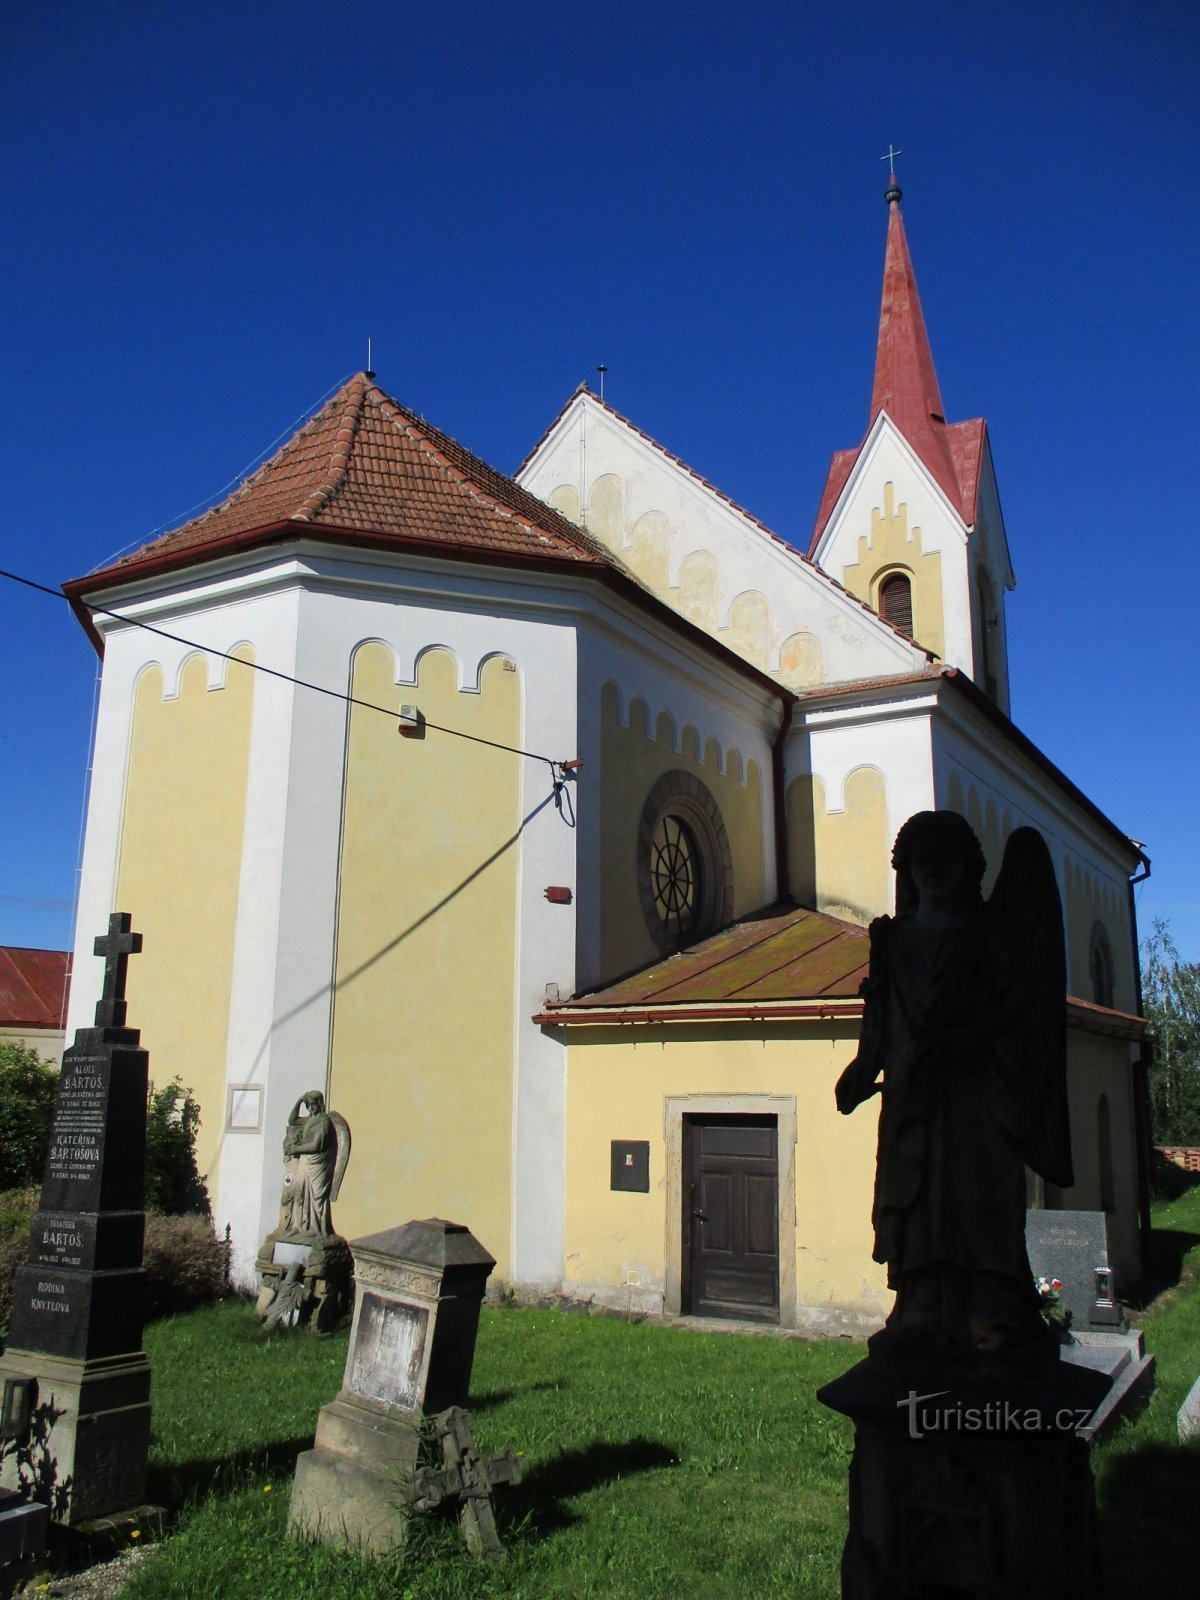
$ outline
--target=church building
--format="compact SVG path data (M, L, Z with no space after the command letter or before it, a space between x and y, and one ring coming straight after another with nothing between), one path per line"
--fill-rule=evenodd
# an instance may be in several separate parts
M334 1225L348 1238L432 1214L465 1222L497 1258L496 1283L621 1308L841 1331L878 1324L890 1304L883 1269L870 1259L874 1115L838 1116L832 1086L856 1050L869 921L893 907L892 840L914 811L950 807L970 819L994 878L1008 834L1031 824L1047 839L1062 896L1067 936L1069 1085L1077 1183L1066 1192L1031 1183L1031 1203L1106 1209L1119 1287L1137 1277L1147 1133L1131 883L1146 857L1010 720L1005 599L1015 580L984 421L946 422L893 179L870 421L861 443L833 454L811 542L800 552L582 385L515 474L505 478L360 372L224 503L65 589L104 659L68 1025L87 1022L102 982L90 941L114 909L130 912L145 948L129 968L128 1001L159 1085L178 1075L202 1104L199 1162L243 1281L277 1215L282 1132L297 1097L320 1088L354 1134Z

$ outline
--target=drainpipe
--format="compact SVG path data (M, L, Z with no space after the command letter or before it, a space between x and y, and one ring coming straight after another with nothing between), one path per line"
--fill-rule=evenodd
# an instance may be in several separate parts
M790 871L785 800L784 748L791 726L795 701L793 696L781 696L782 712L780 727L772 747L775 841L778 899L790 898Z
M1153 1059L1153 1042L1143 1037L1139 1045L1138 1057L1131 1065L1131 1079L1137 1164L1137 1181L1141 1263L1143 1272L1147 1272L1151 1232L1150 1197L1150 1176L1153 1157L1153 1141L1149 1084L1149 1072ZM1134 888L1151 876L1150 858L1137 846L1138 859L1142 869L1128 879L1128 898L1130 933L1133 953L1136 1006L1136 1015L1144 1016Z

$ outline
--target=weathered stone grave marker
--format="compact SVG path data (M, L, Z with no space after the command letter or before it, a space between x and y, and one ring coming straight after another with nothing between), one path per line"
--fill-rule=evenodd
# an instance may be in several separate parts
M150 1424L150 1368L142 1349L145 1132L148 1056L139 1046L139 1031L126 1026L125 980L128 956L141 950L142 936L131 931L129 914L113 913L107 935L96 938L95 953L106 958L104 987L92 1027L80 1029L63 1057L48 1158L38 1211L32 1221L30 1259L16 1274L8 1346L2 1358L4 1455L0 1483L25 1501L46 1504L55 1520L73 1525L138 1507L144 1495Z
M408 1507L421 1512L447 1500L458 1502L463 1533L473 1554L503 1557L489 1504L492 1485L520 1481L520 1466L510 1452L486 1462L475 1449L466 1405L482 1298L494 1260L463 1225L428 1218L351 1242L356 1278L355 1309L342 1389L320 1412L314 1448L298 1457L290 1514L291 1530L378 1554L404 1543ZM440 1449L440 1466L421 1461L423 1443Z

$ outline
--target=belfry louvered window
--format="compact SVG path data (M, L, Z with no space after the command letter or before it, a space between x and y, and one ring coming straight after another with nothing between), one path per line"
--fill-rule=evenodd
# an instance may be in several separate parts
M909 637L913 637L913 617L911 584L909 578L901 573L893 573L884 579L878 590L878 609L883 618Z

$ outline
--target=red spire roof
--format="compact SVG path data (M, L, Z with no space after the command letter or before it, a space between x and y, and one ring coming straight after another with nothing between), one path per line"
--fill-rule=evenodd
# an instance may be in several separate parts
M125 575L151 564L197 561L236 547L305 533L374 544L476 552L511 558L608 567L617 564L589 535L384 392L365 371L348 381L297 434L221 504L66 589L73 595L102 576Z
M900 209L901 192L894 179L887 192L889 214L875 367L869 422L873 426L881 410L886 412L968 525L975 521L977 488L984 429L983 419L947 426ZM862 447L835 453L827 477L810 552L814 551Z

